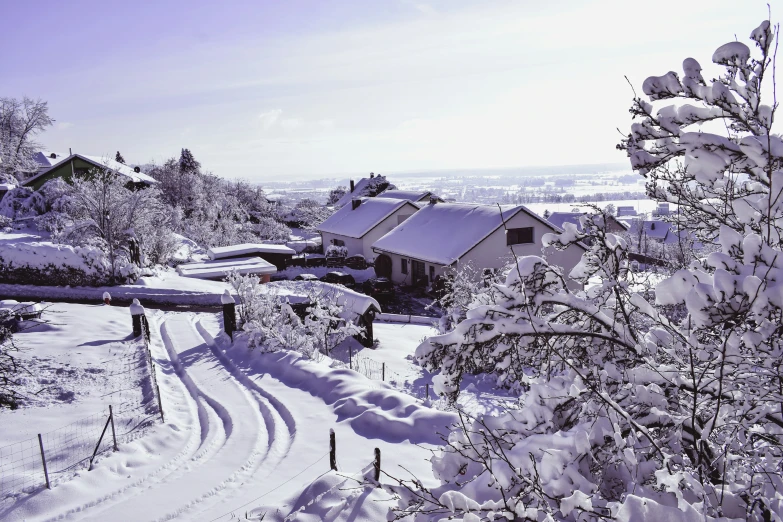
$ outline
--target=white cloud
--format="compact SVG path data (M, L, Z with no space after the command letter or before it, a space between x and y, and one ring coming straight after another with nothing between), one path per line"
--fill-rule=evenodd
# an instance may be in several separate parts
M282 113L282 109L274 109L268 111L262 112L259 116L259 120L261 121L261 125L264 131L270 130L278 121Z

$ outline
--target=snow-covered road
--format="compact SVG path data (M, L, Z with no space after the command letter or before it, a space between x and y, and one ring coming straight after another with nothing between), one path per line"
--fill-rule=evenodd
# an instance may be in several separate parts
M363 430L344 420L347 409L358 411L351 390L345 401L325 400L331 389L312 388L314 381L305 374L288 373L289 366L282 360L265 372L241 357L233 359L213 339L221 329L216 314L169 312L149 313L153 330L151 351L157 367L166 422L139 439L101 457L93 471L86 472L50 491L43 490L8 512L8 520L226 520L244 511L268 512L268 519L281 520L291 508L310 501L296 498L304 487L320 476L328 474L328 435L331 428L337 433L340 472L356 473L371 462L374 447L380 447L385 455L385 470L400 464L415 468L425 466L426 451L408 442L400 442L400 432L411 420L383 421L395 410L388 404L363 416ZM367 509L382 509L376 501L369 502ZM365 378L351 373L361 385ZM234 357L243 352L231 351Z

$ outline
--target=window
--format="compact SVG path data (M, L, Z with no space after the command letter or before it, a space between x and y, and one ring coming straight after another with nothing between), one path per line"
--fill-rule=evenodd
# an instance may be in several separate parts
M435 267L431 265L429 267L429 276L430 282L433 282L435 278Z
M345 242L342 240L337 239L333 239L331 243L335 246L345 246Z
M526 244L530 243L534 243L533 227L526 227L522 228L508 229L507 234L507 245Z
M408 274L408 260L406 259L401 259L401 273L404 274Z

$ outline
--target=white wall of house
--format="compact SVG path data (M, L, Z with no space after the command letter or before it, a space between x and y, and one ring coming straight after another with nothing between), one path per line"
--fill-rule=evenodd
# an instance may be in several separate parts
M325 232L321 232L324 250L336 239L343 241L348 251L348 256L362 254L368 262L372 261L377 255L372 249L372 245L379 239L416 212L419 208L411 203L406 203L388 216L375 227L367 233L361 238L356 238Z
M585 249L576 246L572 246L562 252L550 247L544 250L542 255L542 235L552 232L551 228L521 211L505 223L508 229L528 227L533 227L533 243L519 244L510 246L506 245L506 230L502 227L496 230L461 258L457 264L470 262L478 271L479 276L483 268L491 268L498 269L513 261L514 254L518 257L533 255L540 256L544 255L549 263L555 265L563 267L566 275L579 261ZM402 256L386 253L392 259L392 281L399 284L407 285L412 283L412 258L407 257L407 274L402 272ZM435 277L448 271L448 267L424 260L425 268L425 273L429 278L431 266ZM447 231L443 233L452 233L452 231Z

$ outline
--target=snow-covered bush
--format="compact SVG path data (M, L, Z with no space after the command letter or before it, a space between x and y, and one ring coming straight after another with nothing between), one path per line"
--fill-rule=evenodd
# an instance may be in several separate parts
M16 354L18 350L14 343L12 333L10 329L4 326L0 326L0 409L4 408L15 409L18 407L19 395L17 390L21 376L26 370L19 360Z
M0 282L10 284L65 286L98 286L110 284L112 280L111 264L104 253L98 248L91 246L75 246L42 242L25 242L16 244L6 244L0 255ZM132 269L118 262L116 274L133 274Z
M241 328L250 348L265 351L287 350L296 351L311 359L330 354L332 348L351 336L359 335L363 329L342 317L343 307L337 304L337 294L320 292L314 286L307 295L307 304L303 319L298 316L287 300L276 294L269 286L263 288L258 277L251 275L240 275L233 270L227 278L239 297L240 303L238 313Z
M348 252L347 247L343 246L333 245L329 245L324 252L327 257L347 257Z
M453 331L426 340L416 351L420 362L441 373L434 380L440 392L454 398L464 371L493 373L500 384L520 391L519 406L502 415L463 416L446 438L446 446L431 462L441 486L427 489L416 479L388 488L400 498L398 517L415 512L417 520L681 520L780 520L783 515L783 416L780 384L783 380L783 140L771 131L775 107L762 104L762 78L775 66L770 48L776 36L766 21L751 33L759 58L752 58L750 48L736 41L717 49L712 61L725 67L725 75L707 83L696 60L685 59L683 81L673 72L643 82L648 100L634 99L632 133L620 146L628 151L633 167L650 178L648 189L653 197L681 204L681 218L702 240L718 239L721 249L656 285L654 304L638 293L628 268L626 240L606 230L604 214L582 217L582 232L567 222L563 234L546 234L543 243L559 248L590 239L590 248L569 275L535 256L521 257L502 284L495 285L498 301L470 309ZM569 278L589 285L585 291L573 291L567 284Z
M292 208L281 208L279 211L282 219L291 226L295 226L307 230L313 230L335 212L335 210L312 199L306 198L301 200Z

